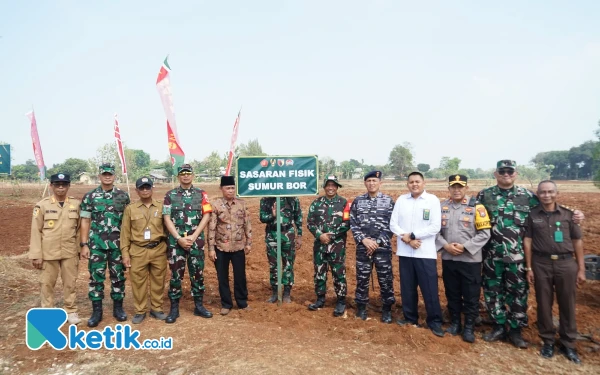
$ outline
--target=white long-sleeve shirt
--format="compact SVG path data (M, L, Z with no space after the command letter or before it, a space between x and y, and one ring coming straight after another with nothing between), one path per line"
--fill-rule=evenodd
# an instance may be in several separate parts
M440 200L434 195L424 191L422 195L415 200L410 193L402 195L396 201L392 214L390 222L390 228L392 232L398 236L397 243L397 255L407 257L431 259L437 259L437 250L435 244L435 238L441 227L441 209ZM406 233L412 233L422 242L420 248L414 249L409 245L402 242L400 237Z

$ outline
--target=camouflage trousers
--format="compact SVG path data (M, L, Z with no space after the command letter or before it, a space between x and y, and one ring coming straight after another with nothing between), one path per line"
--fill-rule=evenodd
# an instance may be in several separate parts
M123 300L125 293L125 280L124 267L122 263L122 258L120 249L110 249L106 250L98 249L93 246L90 249L90 258L88 264L88 269L90 274L89 285L89 291L88 296L91 301L100 301L104 299L104 284L106 277L106 269L108 265L111 286L111 298L114 300Z
M191 291L192 298L201 297L204 293L204 275L203 277L205 255L203 246L202 249L195 244L187 251L179 246L173 247L169 246L167 249L167 257L171 274L168 294L169 298L177 300L182 297L182 290L181 286L185 271L186 262L187 264L190 277Z
M357 246L356 263L356 274L357 282L355 298L356 303L367 304L369 301L369 288L371 272L374 264L376 269L378 282L379 282L382 303L385 305L393 305L395 301L393 285L392 260L392 252L390 248L379 248L370 257L366 255L366 248L362 245Z
M295 258L295 245L294 241L295 237L295 233L282 233L281 245L282 267L282 285L294 285L294 270L293 270ZM277 268L277 237L267 233L266 240L266 251L269 264L270 279L270 283L272 286L276 286L278 281Z
M527 312L527 306L529 290L529 286L526 280L525 263L506 263L501 260L488 258L483 261L483 293L490 319L501 326L507 322L514 329L527 326L528 321Z
M315 242L313 249L314 276L315 290L317 296L326 295L326 288L328 268L331 268L334 288L335 292L338 297L345 297L347 293L346 270L345 264L346 254L346 247L344 242L333 243L329 245L324 245L319 242Z

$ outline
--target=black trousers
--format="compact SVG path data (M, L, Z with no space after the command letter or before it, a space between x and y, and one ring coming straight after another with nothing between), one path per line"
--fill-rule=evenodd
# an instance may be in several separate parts
M417 286L419 287L423 296L427 314L426 320L428 327L441 326L442 322L442 316L438 293L438 280L436 263L437 259L425 259L399 256L400 274L400 279L402 306L405 319L413 323L418 323L418 295Z
M234 284L234 295L238 308L243 308L247 307L248 292L247 287L245 269L245 254L244 250L232 252L225 252L215 249L217 258L215 264L219 286L219 292L221 299L221 304L223 308L231 309L233 306L229 282L229 264L232 263Z
M448 260L442 260L443 278L448 305L447 306L452 320L460 320L460 313L464 313L466 319L475 320L479 314L479 302L481 290L482 272L482 262L472 263Z

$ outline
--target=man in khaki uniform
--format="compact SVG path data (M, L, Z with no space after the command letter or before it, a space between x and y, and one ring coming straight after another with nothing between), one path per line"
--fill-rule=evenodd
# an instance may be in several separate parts
M30 242L29 258L35 268L42 270L40 275L41 293L41 308L54 308L54 289L59 273L63 282L64 308L68 314L68 323L73 324L78 324L82 321L78 318L76 302L76 280L78 272L79 253L78 242L78 231L80 223L80 201L67 195L70 185L70 175L62 173L51 175L51 186L54 196L45 198L37 203L33 211Z
M130 278L136 313L131 323L140 324L146 317L148 294L148 279L150 283L151 316L162 321L167 316L162 310L164 286L167 264L165 234L162 215L163 201L152 199L153 181L148 177L141 177L136 182L136 191L140 200L127 206L124 212L120 235L120 243L123 260L123 264L130 269Z

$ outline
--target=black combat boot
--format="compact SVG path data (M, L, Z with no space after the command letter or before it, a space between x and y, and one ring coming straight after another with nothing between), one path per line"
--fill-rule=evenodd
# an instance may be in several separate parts
M470 343L474 343L475 339L474 330L475 321L473 318L469 317L465 317L465 322L464 329L462 335L463 342L464 341Z
M513 329L511 328L508 334L509 341L516 347L522 349L524 349L528 347L528 343L523 339L521 332L521 328L519 328Z
M92 315L88 321L87 323L88 327L96 327L102 319L103 310L102 307L102 300L98 301L92 301L92 305L93 309Z
M113 315L117 320L118 321L125 321L127 320L127 316L123 309L123 300L113 300Z
M483 336L483 340L488 342L492 342L496 341L503 340L506 338L506 330L504 324L495 324L493 330Z
M392 305L384 304L382 307L382 316L381 320L383 323L390 324L392 323L392 312L391 314Z
M170 311L168 315L165 320L165 322L169 324L177 322L176 321L176 320L179 316L179 299L172 299L170 300L171 304Z
M346 300L345 296L337 296L337 301L333 314L335 317L339 317L344 315L346 307Z
M318 295L315 303L309 305L308 308L309 310L314 311L324 307L325 301L325 295Z
M203 306L203 295L194 298L195 305L194 314L194 315L203 317L204 318L210 318L214 315Z
M366 304L358 303L357 302L357 306L356 317L357 317L363 320L365 320L367 319L367 315Z
M455 336L461 333L462 327L461 322L461 318L460 314L456 315L451 316L451 325L445 331L452 335Z
M283 299L283 303L291 303L291 292L292 286L290 285L286 285L284 286Z
M278 300L278 289L277 285L272 285L272 294L270 298L265 302L269 303L276 303Z

